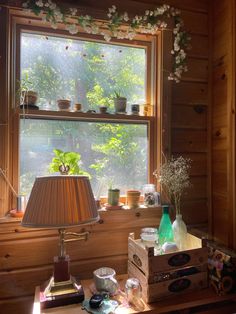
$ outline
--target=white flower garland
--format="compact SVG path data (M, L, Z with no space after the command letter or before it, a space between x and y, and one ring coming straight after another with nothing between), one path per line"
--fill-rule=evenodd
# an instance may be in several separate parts
M183 28L184 26L183 21L180 16L180 10L165 4L158 7L154 10L146 10L144 15L136 15L131 18L126 11L122 14L117 12L116 6L113 5L109 8L107 13L108 21L102 23L97 21L88 15L79 15L76 8L70 8L65 12L54 2L50 0L45 1L41 0L36 1L32 0L29 0L23 3L23 8L32 12L37 15L41 13L45 13L42 18L43 21L51 23L52 28L56 29L58 23L63 23L65 27L71 34L75 34L79 32L79 26L83 28L83 30L90 34L99 34L103 36L105 40L109 42L113 36L118 39L127 39L131 40L135 37L137 33L150 34L154 35L159 30L166 29L167 25L166 21L161 19L161 15L164 19L170 18L174 18L174 26L173 30L174 38L173 49L170 51L174 59L172 72L169 75L168 79L176 82L180 82L182 74L188 70L186 63L187 54L185 50L190 47L189 45L190 37ZM73 19L73 24L70 20ZM127 27L123 28L125 24Z

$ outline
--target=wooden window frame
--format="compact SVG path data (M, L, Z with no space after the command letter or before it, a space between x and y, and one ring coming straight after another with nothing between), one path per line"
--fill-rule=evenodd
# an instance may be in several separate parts
M171 41L166 45L167 41L165 38L170 37L169 32L160 32L156 35L138 35L136 40L131 41L114 39L110 43L138 46L145 45L147 53L147 79L146 94L147 102L153 105L153 116L119 116L113 115L108 117L101 114L95 116L87 113L63 112L56 111L50 112L40 110L36 112L28 111L25 117L36 118L47 118L71 120L102 121L117 121L131 123L147 123L149 132L148 136L149 142L149 156L148 160L149 170L148 174L150 183L157 183L152 174L155 169L159 169L163 156L163 152L166 156L170 150L169 142L169 118L166 119L170 102L170 83L167 79L167 70L170 69L171 60L166 57L165 51L170 48ZM9 157L7 162L8 166L8 176L15 190L18 191L19 179L19 120L23 114L22 110L16 108L14 103L16 87L15 85L16 79L19 75L19 54L15 53L20 51L19 32L24 29L31 32L46 33L76 39L84 39L104 42L101 36L85 34L82 30L79 35L69 35L60 27L55 31L49 28L49 24L42 25L42 21L38 18L33 16L28 13L14 9L7 9L9 12L8 16L9 20L8 37L8 57L7 61L9 71L7 80L8 84L8 96L7 100L9 113L8 120L8 125L9 147L8 145ZM4 205L0 209L0 217L4 216L9 210L15 206L15 200L9 188ZM161 71L158 69L165 69L166 71ZM165 106L162 105L165 100Z

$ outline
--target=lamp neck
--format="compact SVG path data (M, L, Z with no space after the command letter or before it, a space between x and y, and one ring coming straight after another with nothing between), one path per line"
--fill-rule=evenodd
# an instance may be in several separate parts
M65 258L66 253L65 248L65 235L66 233L64 228L60 228L58 231L59 233L59 243L60 247L59 258Z

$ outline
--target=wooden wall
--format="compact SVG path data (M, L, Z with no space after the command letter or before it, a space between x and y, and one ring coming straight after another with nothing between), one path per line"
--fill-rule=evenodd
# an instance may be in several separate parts
M213 67L212 76L212 171L212 215L211 219L212 223L212 232L215 239L231 247L236 248L235 237L235 169L234 165L235 161L235 66L235 0L216 0L212 2L212 63Z
M178 84L172 84L171 107L171 140L172 152L176 155L180 154L191 158L193 162L191 177L193 186L186 196L182 211L185 221L192 224L207 223L208 209L207 205L210 201L208 188L208 154L207 149L208 139L207 135L208 107L208 0L169 0L164 1L146 0L108 1L84 0L77 3L102 10L114 4L121 9L137 12L142 12L146 9L154 7L157 3L168 3L181 9L186 26L192 37L192 49L189 53L189 71L185 74L182 82ZM0 306L1 312L24 314L30 313L33 299L34 287L48 278L51 274L53 257L56 253L58 237L55 231L35 231L23 229L17 221L0 221ZM126 272L127 252L127 236L130 231L135 231L139 233L142 226L158 225L160 217L160 211L153 209L139 211L126 211L102 213L101 217L104 222L91 228L91 234L88 242L73 243L73 245L68 245L68 251L72 260L72 273L79 273L83 278L92 276L92 270L102 265L114 267L118 273ZM0 60L0 81L2 78L4 65Z

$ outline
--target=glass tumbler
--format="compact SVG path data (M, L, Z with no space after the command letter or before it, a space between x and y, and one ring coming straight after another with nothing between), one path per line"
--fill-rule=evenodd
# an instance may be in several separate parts
M136 305L139 304L140 300L142 296L142 289L139 280L136 278L129 278L126 282L125 286L125 290L128 303L132 305Z

